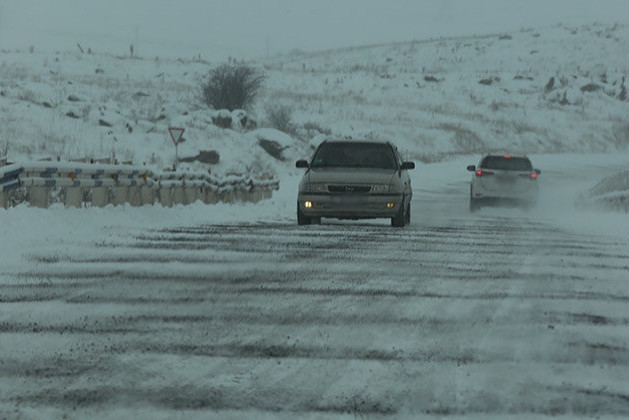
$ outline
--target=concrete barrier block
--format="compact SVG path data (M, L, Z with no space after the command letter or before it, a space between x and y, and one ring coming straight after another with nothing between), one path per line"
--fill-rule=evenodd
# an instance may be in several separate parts
M83 201L83 188L79 187L69 187L65 189L65 197L64 202L65 206L70 207L82 207Z
M168 207L172 207L173 205L172 192L172 188L161 187L159 190L158 195L159 201L163 206Z
M258 190L254 190L256 191L251 191L249 194L250 201L253 203L256 203L262 200L262 191Z
M91 202L92 206L99 207L104 207L110 203L110 189L107 187L94 187L92 189Z
M187 204L186 202L186 198L184 192L184 187L182 186L176 186L172 188L172 201L173 205L183 204Z
M208 204L214 204L218 203L219 199L219 195L216 191L208 190L207 189L206 196L206 201L204 201Z
M207 188L203 187L199 187L197 193L197 199L201 201L206 204L207 204L208 194Z
M246 202L248 199L248 192L241 188L238 188L238 189L234 191L234 202Z
M137 186L134 186L129 188L129 192L128 201L132 206L137 207L141 206L142 204L141 187Z
M142 205L153 205L155 202L155 192L154 188L147 186L142 186L141 188L140 186L140 191L141 201Z
M42 208L47 208L50 203L50 196L48 187L31 187L28 193L28 200L31 206Z
M234 201L234 196L233 191L228 191L219 194L219 200L222 202L229 203L233 203Z
M185 203L183 204L191 204L197 201L199 194L198 195L199 189L199 187L184 187L184 197Z
M112 203L117 206L117 205L121 205L126 203L128 202L129 194L129 187L120 186L117 186L113 187L113 196Z

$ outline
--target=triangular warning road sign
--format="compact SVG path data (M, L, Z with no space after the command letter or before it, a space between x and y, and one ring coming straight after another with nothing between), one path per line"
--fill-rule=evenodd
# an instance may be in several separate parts
M176 147L180 141L185 130L184 128L173 127L169 127L168 129L173 142Z

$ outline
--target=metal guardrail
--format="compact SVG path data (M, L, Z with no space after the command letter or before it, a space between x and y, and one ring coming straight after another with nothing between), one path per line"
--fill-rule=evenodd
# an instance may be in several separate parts
M14 167L11 165L0 168L0 192L8 191L19 187L20 183L19 176L23 169L22 167Z
M0 168L0 206L5 207L26 202L41 207L46 207L53 202L63 201L65 205L80 206L89 204L97 206L128 203L135 205L153 204L157 201L166 206L177 204L188 204L198 200L208 203L214 203L220 201L258 201L271 196L273 191L279 189L279 182L275 180L255 179L243 175L218 178L207 172L156 172L143 166L60 162L55 163L38 161L12 164Z
M629 170L627 171L622 171L611 176L607 177L600 181L600 182L590 189L590 194L593 196L598 196L617 191L629 191Z
M581 204L605 208L611 210L629 212L629 170L626 171L622 171L611 176L605 178L589 190L587 194L580 197Z

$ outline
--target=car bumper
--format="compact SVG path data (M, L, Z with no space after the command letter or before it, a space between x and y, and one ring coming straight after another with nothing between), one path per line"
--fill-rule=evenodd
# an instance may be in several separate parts
M537 200L533 199L512 198L496 197L486 197L482 198L476 199L477 206L506 207L529 207L537 205Z
M335 194L315 194L299 193L298 198L298 203L301 213L307 217L325 217L354 219L369 218L387 218L396 216L403 201L403 194L388 194L384 195L362 194L351 195Z
M477 187L473 189L473 199L488 201L494 200L499 201L499 200L519 202L536 202L538 197L538 190L537 186L530 186L532 187L524 191L500 190L489 190Z

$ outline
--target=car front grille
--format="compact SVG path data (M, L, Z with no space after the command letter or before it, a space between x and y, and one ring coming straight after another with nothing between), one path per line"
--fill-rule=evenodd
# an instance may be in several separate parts
M329 191L335 193L344 193L348 194L355 193L367 193L371 191L371 186L367 185L368 186L362 185L329 185L328 188Z

